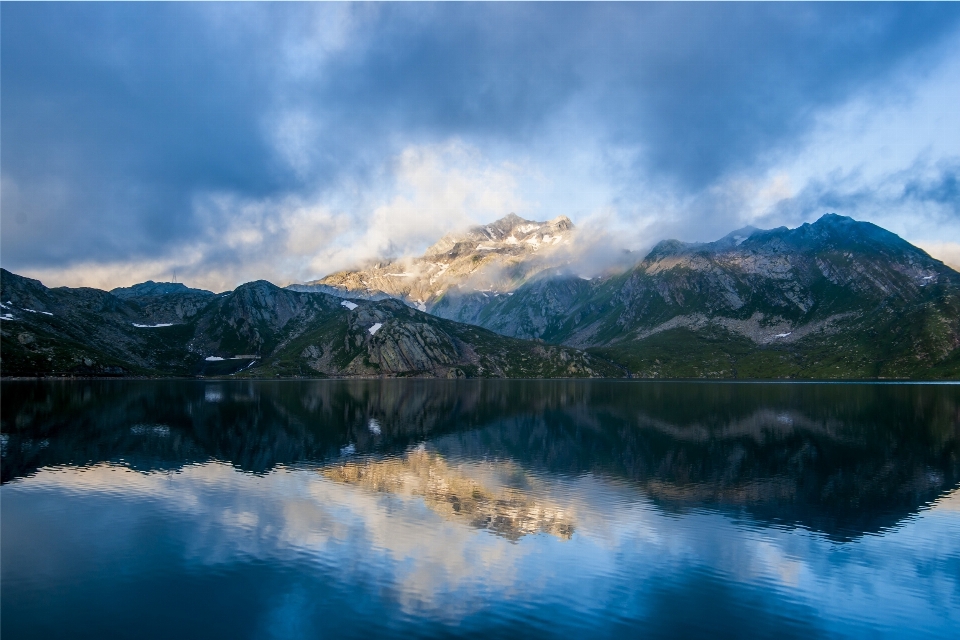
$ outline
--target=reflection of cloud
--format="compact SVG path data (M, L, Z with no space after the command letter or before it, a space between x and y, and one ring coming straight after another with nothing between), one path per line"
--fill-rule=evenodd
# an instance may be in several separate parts
M936 510L955 511L960 512L960 490L956 490L939 498L931 506L931 510Z
M338 579L388 591L406 613L455 623L471 613L519 599L528 602L563 602L595 612L631 593L637 604L621 613L628 618L645 617L643 594L650 589L682 589L696 575L717 576L732 588L762 588L768 606L802 604L816 611L820 625L839 620L857 635L881 628L912 628L917 634L941 632L960 623L960 607L955 606L960 587L956 573L957 491L893 530L843 545L808 531L747 527L717 513L694 510L680 517L658 512L634 486L592 477L532 477L523 489L528 498L576 515L577 531L566 543L548 535L529 535L512 542L443 515L415 490L387 492L361 490L352 484L331 481L311 469L279 469L262 477L245 474L219 462L186 467L179 473L138 473L122 467L50 468L3 486L5 527L19 527L22 540L45 507L38 494L67 493L60 509L63 527L42 553L54 563L59 554L72 553L69 537L96 534L103 555L116 548L135 548L141 531L135 524L161 513L188 563L204 566L243 562L310 564L318 574L331 571ZM397 487L422 481L422 473L438 472L442 480L490 487L504 471L502 463L468 463L456 469L426 454L377 466L358 463L355 470L394 470L380 479ZM28 570L25 560L5 555L4 577ZM84 527L74 527L70 517L84 520ZM282 606L297 607L295 595Z

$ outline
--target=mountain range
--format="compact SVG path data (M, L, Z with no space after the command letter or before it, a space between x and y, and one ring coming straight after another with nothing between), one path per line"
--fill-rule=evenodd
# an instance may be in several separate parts
M3 376L66 375L231 375L332 377L417 376L446 377L595 377L624 375L624 369L577 349L502 336L485 329L431 316L391 299L350 301L323 293L306 293L283 289L264 281L250 282L222 295L165 283L147 283L109 292L87 288L47 288L39 282L0 269L0 299L3 313L1 363Z
M589 278L578 272L577 230L566 216L539 223L511 214L495 222L442 238L420 257L387 260L282 289L264 281L249 283L219 295L173 283L148 282L107 292L94 289L45 288L40 282L1 270L2 375L140 375L546 377L622 376L688 378L960 378L960 274L920 249L876 225L833 214L794 229L740 229L712 243L662 242L628 268Z

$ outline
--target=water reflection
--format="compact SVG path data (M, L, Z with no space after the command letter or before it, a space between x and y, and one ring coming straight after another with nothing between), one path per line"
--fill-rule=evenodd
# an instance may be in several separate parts
M238 383L94 381L75 383L4 383L2 390L2 634L11 637L219 636L260 638L460 636L727 637L952 637L960 624L960 494L958 480L958 388L946 386L665 384L661 383L416 381Z
M707 506L769 524L801 525L844 540L890 527L958 485L960 472L960 388L946 385L763 385L604 382L380 381L240 383L92 381L88 382L4 383L2 404L3 482L26 476L43 467L117 461L139 470L172 469L215 458L247 471L264 474L279 465L326 464L345 455L408 456L394 461L363 463L415 474L407 449L425 443L440 461L503 458L529 474L597 474L629 483L665 510L678 512ZM495 519L488 506L519 499L487 497L479 513Z
M546 533L568 540L573 534L574 526L568 514L555 504L534 497L529 491L513 487L489 488L479 481L452 467L440 455L418 448L401 457L378 461L348 462L324 468L320 472L328 479L374 491L423 497L427 507L445 519L461 520L477 528L489 530L510 540L517 540L525 534ZM511 465L498 465L496 471L508 474L514 482L525 474Z

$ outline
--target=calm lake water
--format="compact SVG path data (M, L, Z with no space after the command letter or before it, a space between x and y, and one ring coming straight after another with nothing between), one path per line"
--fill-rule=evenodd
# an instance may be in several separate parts
M3 640L24 638L189 637L267 638L459 636L590 637L960 637L960 385L663 383L632 381L296 381L274 382L142 381L10 382L0 385L2 423L0 589Z

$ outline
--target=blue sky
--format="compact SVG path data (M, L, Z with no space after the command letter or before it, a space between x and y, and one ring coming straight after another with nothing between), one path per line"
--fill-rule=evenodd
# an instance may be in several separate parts
M744 225L793 226L831 211L878 223L957 266L960 261L960 4L694 4L509 4L3 3L0 7L0 225L0 261L4 267L54 285L116 286L171 277L219 291L259 277L281 284L315 278L373 257L418 253L446 231L514 212L534 220L566 215L598 236L639 252L665 237L708 241Z

